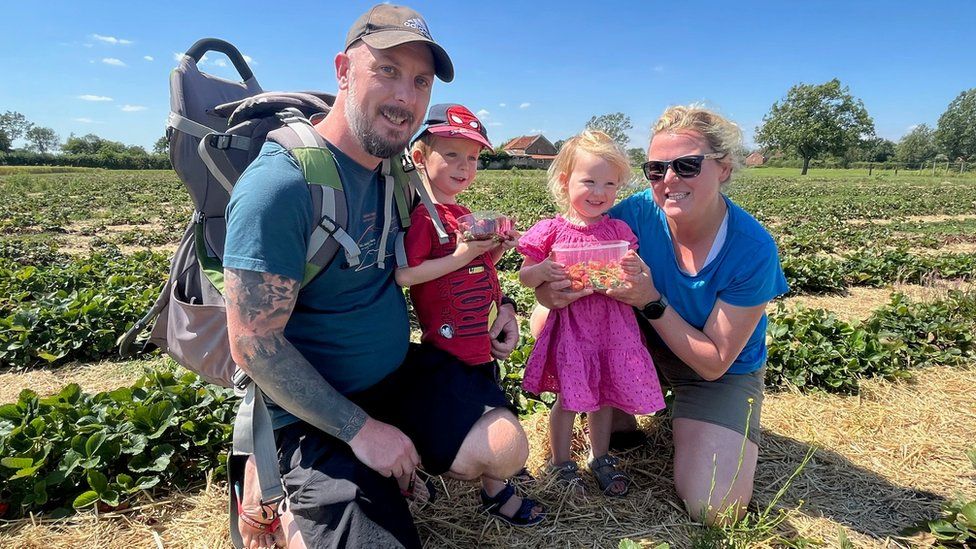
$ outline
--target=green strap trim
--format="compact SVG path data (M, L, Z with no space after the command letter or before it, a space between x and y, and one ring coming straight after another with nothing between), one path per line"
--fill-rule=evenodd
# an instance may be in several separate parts
M293 148L289 150L301 167L307 183L312 184L327 186L337 190L343 190L335 161L331 152L327 148L309 147Z
M398 214L399 214L402 228L405 229L410 226L410 209L407 200L405 190L408 186L409 181L409 177L404 171L399 154L391 159L391 173L396 183L394 190Z
M201 267L205 275L221 295L224 291L224 282L223 267L221 262L218 258L209 256L205 243L204 226L203 222L197 222L194 228L194 243L197 260Z
M322 270L322 266L320 266L310 262L305 265L305 269L303 279L300 287L303 288L313 280Z

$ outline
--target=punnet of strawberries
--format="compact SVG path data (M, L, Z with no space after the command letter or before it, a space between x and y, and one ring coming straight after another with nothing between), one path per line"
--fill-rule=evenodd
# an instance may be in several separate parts
M567 272L571 282L570 290L578 291L588 287L603 290L619 286L622 282L624 273L619 262L615 261L588 260L571 265L567 267Z

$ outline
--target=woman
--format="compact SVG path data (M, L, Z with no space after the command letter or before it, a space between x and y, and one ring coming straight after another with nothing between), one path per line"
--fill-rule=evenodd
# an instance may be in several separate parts
M714 524L741 517L752 495L758 448L765 358L766 304L788 290L773 238L754 218L724 196L721 188L730 181L743 140L738 126L711 111L695 105L669 107L655 125L643 171L651 188L623 200L609 214L626 222L639 238L639 252L629 258L628 283L607 294L636 308L651 327L645 335L663 384L673 389L674 479L676 489L691 516ZM536 288L537 299L548 308L563 307L591 291L567 292L564 284L553 283Z

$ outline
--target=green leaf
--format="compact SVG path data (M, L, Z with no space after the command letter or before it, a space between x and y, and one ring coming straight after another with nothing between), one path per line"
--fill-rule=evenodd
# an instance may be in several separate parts
M104 431L98 431L89 437L85 445L85 451L87 456L90 457L94 455L104 442L106 438L106 435Z
M94 490L89 490L77 496L71 505L76 509L78 509L93 505L99 500L99 496Z
M967 526L972 528L976 528L976 499L964 505L960 510L960 514L965 518Z
M108 489L108 480L104 474L95 470L90 470L87 474L88 485L97 493L101 495Z
M34 461L30 458L23 458L8 457L0 459L0 465L14 469L23 469L31 467L34 465Z
M640 544L628 538L624 538L619 541L618 545L618 549L641 549Z
M5 419L15 421L22 419L22 414L20 410L16 404L6 404L1 406L0 407L0 419Z
M115 507L119 505L120 497L119 492L113 489L109 489L99 494L99 499L105 503L110 506Z

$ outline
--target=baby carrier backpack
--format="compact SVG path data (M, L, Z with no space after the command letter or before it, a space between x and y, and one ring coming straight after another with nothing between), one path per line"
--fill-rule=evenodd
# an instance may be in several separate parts
M195 43L182 57L170 78L171 111L166 129L172 166L192 197L194 211L170 265L169 277L151 310L119 339L121 354L129 354L139 334L152 325L144 350L154 346L163 349L177 362L212 383L233 388L242 399L235 419L232 450L228 458L231 530L234 547L243 545L238 528L234 485L242 481L247 455L255 455L263 502L274 503L284 498L270 416L260 389L233 362L229 344L224 301L222 260L226 230L225 211L235 182L268 140L278 143L294 157L305 176L312 199L314 219L319 220L309 238L303 287L316 277L341 250L350 265L358 265L360 249L344 229L349 214L334 158L312 124L328 113L335 98L329 94L264 92L241 54L231 43L209 37ZM419 201L428 208L443 242L447 237L432 203L406 153L383 161L384 189L384 241L394 214L399 216L403 229L409 226L411 208ZM240 83L201 72L197 65L208 50L226 54L240 75ZM406 264L401 231L395 246L398 265ZM383 269L386 241L380 243L378 262Z

